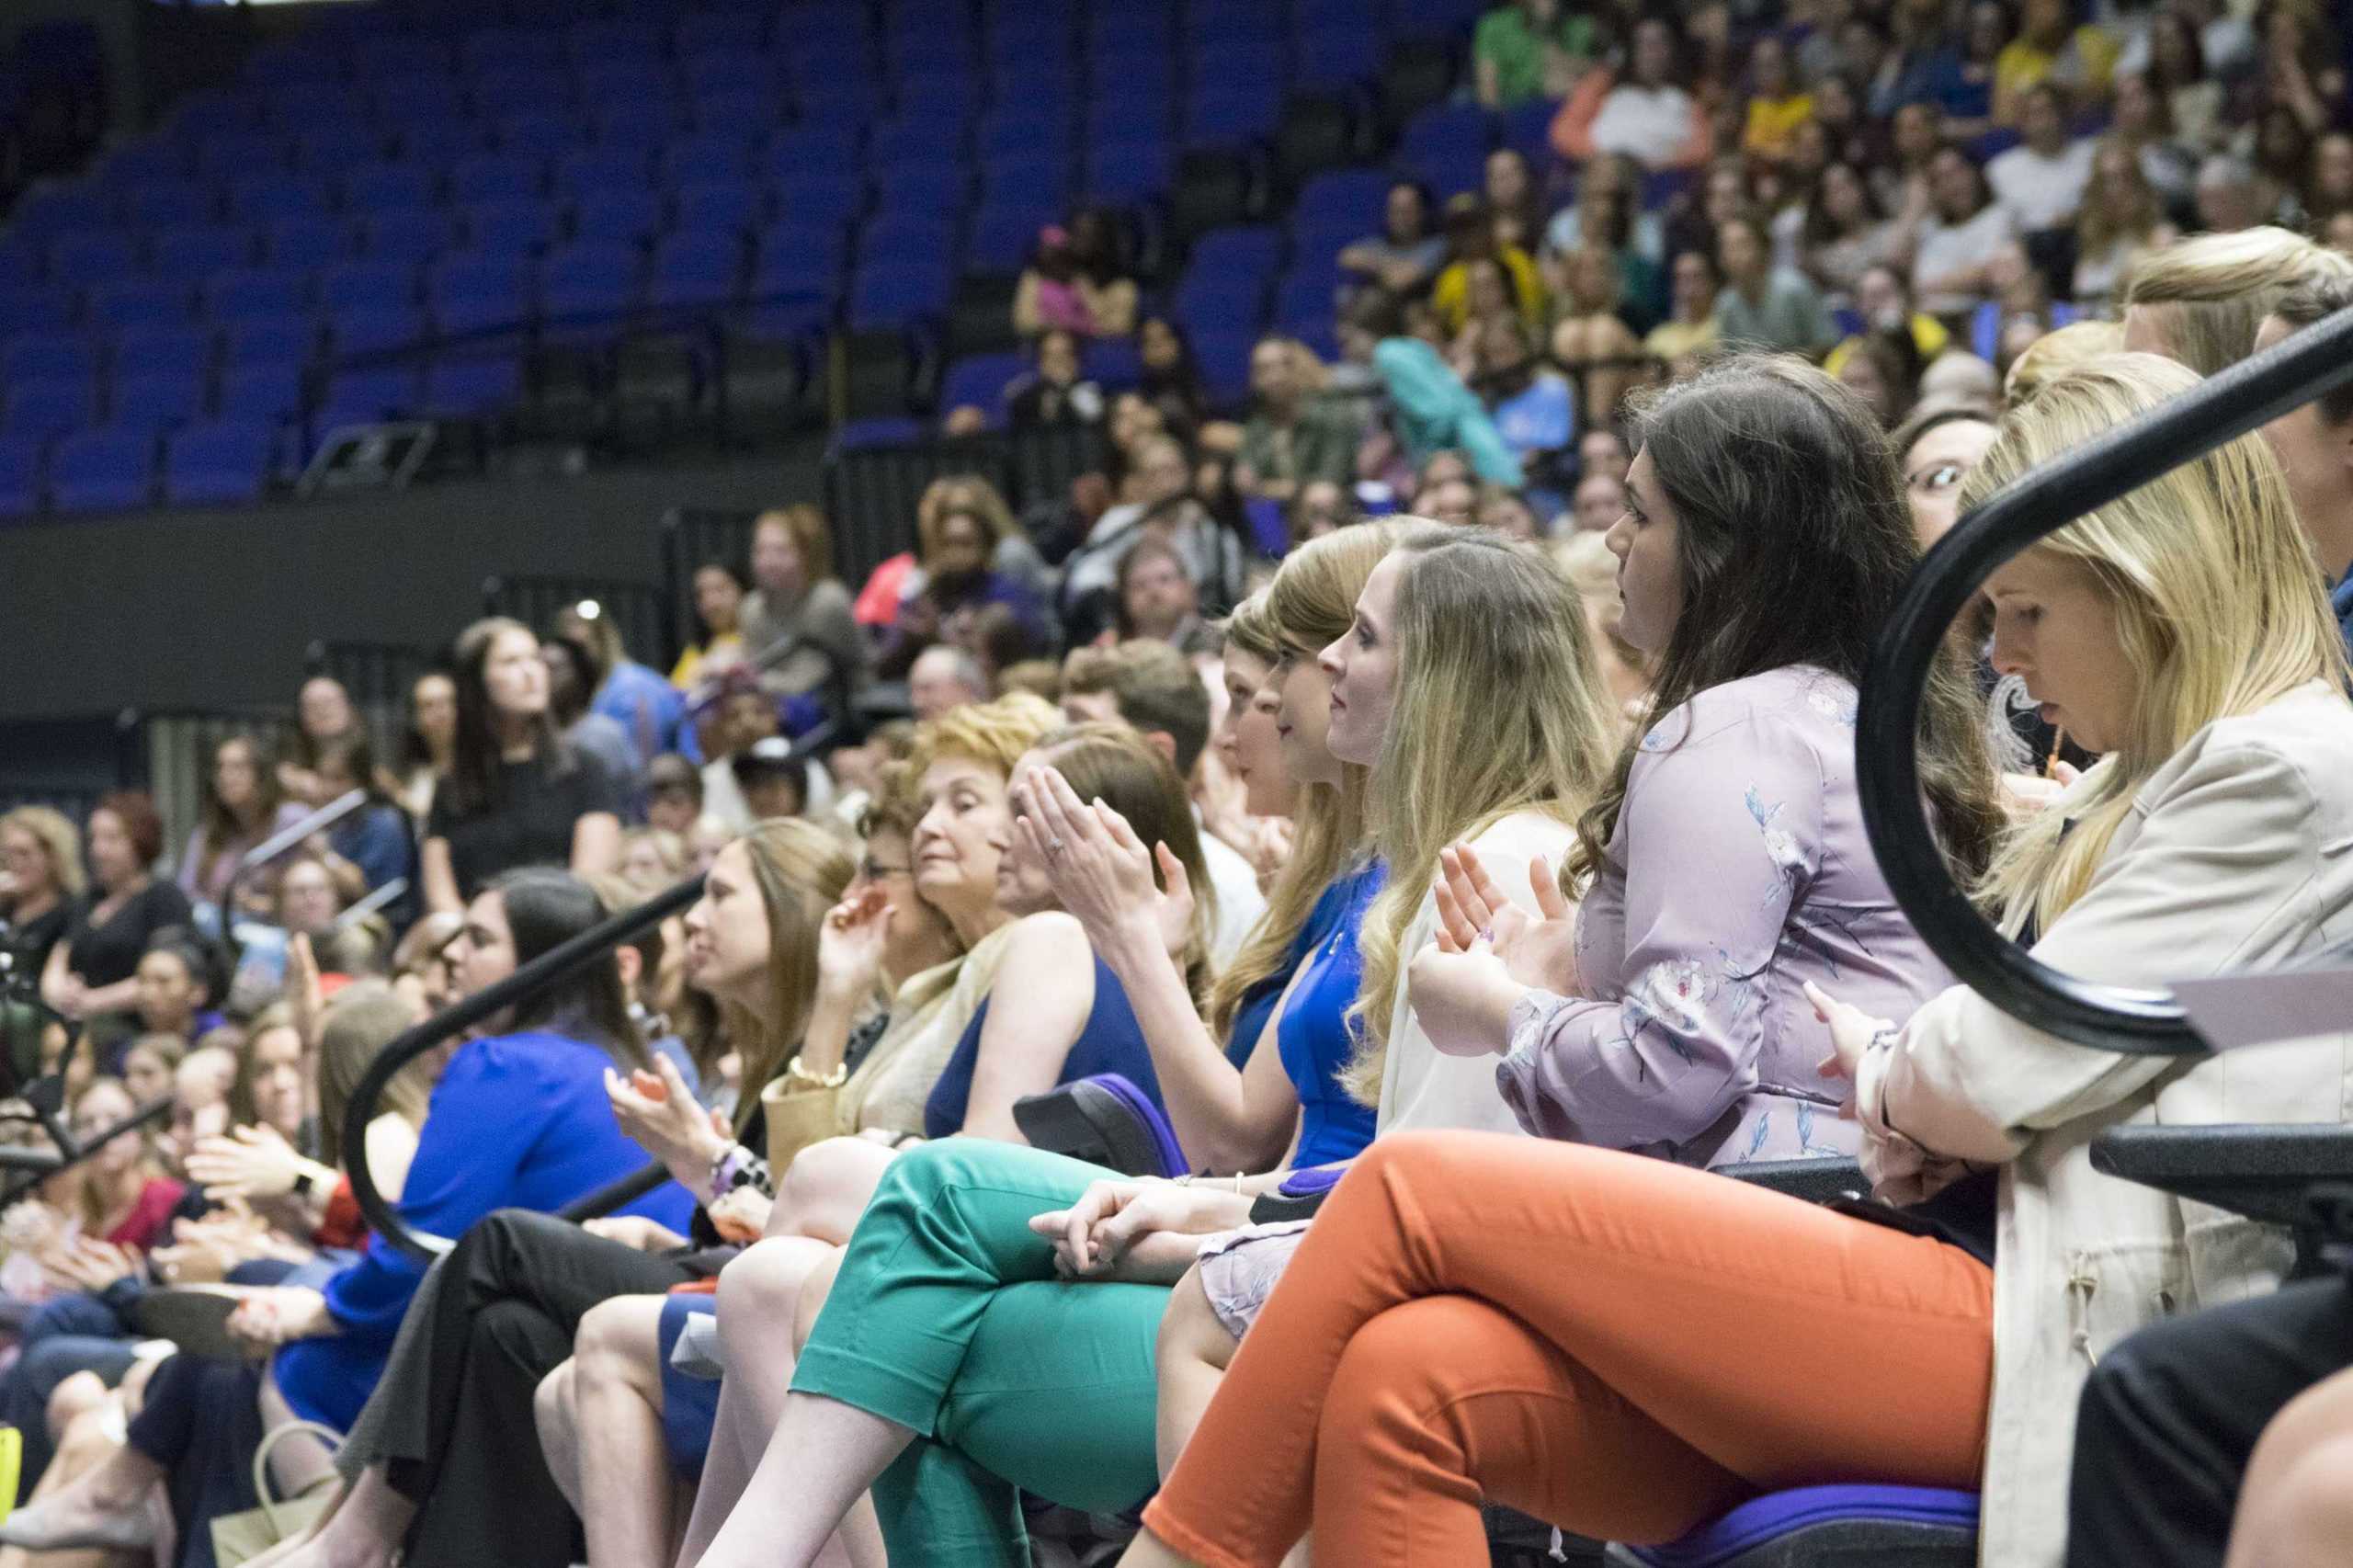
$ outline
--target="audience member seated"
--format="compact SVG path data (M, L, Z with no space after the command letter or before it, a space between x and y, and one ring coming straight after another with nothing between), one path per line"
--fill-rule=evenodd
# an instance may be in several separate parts
M427 906L437 911L460 909L494 879L517 867L565 864L583 875L609 870L618 860L624 787L598 761L558 735L550 708L549 677L537 637L519 622L494 616L469 626L455 643L459 713L455 750L449 773L437 790L421 851Z
M1720 345L1721 332L1714 307L1722 284L1711 254L1696 248L1677 256L1672 269L1672 312L1669 319L1653 329L1643 342L1643 352L1664 367L1669 380L1680 379L1689 373Z
M1337 262L1342 271L1358 281L1401 296L1417 291L1428 284L1447 257L1446 240L1435 231L1429 192L1419 181L1401 178L1391 186L1385 199L1382 228L1379 233L1355 242L1342 250Z
M1492 262L1503 267L1512 304L1532 326L1541 324L1545 298L1542 281L1532 259L1521 246L1498 242L1493 212L1479 195L1465 193L1450 199L1445 206L1446 262L1432 284L1430 301L1437 313L1441 330L1450 337L1459 333L1471 316L1470 273L1475 264Z
M1896 1024L1811 989L1864 1135L1864 1166L1898 1227L1602 1149L1436 1136L1372 1151L1340 1186L1263 1312L1127 1563L1273 1562L1313 1523L1318 1558L1404 1562L1404 1542L1363 1499L1393 1496L1422 1545L1453 1561L1483 1539L1474 1501L1499 1494L1570 1530L1639 1543L1669 1540L1752 1494L1834 1476L1982 1491L1979 1551L2004 1563L2059 1561L2075 1398L2093 1362L2159 1313L2270 1288L2290 1261L2283 1234L2203 1210L2193 1227L2179 1199L2094 1173L2091 1134L2124 1119L2336 1119L2347 1073L2334 1040L2199 1061L2096 1051L2031 1029L1956 986ZM2008 836L1987 883L2006 925L2063 972L2139 985L2204 966L2287 962L2322 944L2352 895L2324 847L2342 833L2353 737L2341 646L2268 450L2245 437L2039 542L1993 573L1997 653L2109 759ZM2180 369L2121 355L2052 386L2014 415L1967 487L1972 501L2195 384ZM1664 1238L1738 1235L1758 1265L1733 1271ZM2108 1288L2131 1256L2173 1283L2163 1292ZM1768 1388L1720 1375L1733 1341L1744 1364L1781 1368ZM2155 634L2177 650L2162 667L2126 656L2126 642ZM1562 1426L1600 1398L1631 1424ZM1530 1391L1487 1402L1455 1397L1478 1379ZM1446 1411L1446 1437L1419 1412ZM2283 921L2281 889L2302 890Z
M1742 152L1761 161L1779 161L1788 155L1796 129L1813 116L1813 99L1795 79L1786 43L1779 37L1768 33L1757 39L1749 54L1746 103L1739 145Z
M2286 294L2297 286L2353 278L2353 259L2278 228L2256 228L2239 233L2198 235L2146 256L2128 273L2120 297L2127 348L2177 358L2201 375L2211 376L2251 355L2257 328Z
M1130 640L1108 650L1074 650L1064 665L1061 702L1063 713L1073 723L1125 722L1164 756L1196 797L1199 793L1201 759L1210 741L1211 706L1209 690L1187 656L1165 641ZM1251 864L1235 849L1205 830L1199 841L1211 894L1211 956L1221 971L1231 962L1267 906Z
M1640 382L1644 371L1638 327L1644 316L1627 301L1620 270L1600 246L1588 245L1560 259L1563 290L1557 302L1560 313L1550 338L1553 358L1574 381L1579 404L1595 418L1609 418L1628 390Z
M2184 215L2191 210L2198 170L2206 149L2180 136L2162 95L2140 74L2120 75L2113 112L2104 142L2120 145L2131 157L2157 197L2167 217Z
M1165 315L1147 315L1136 333L1142 373L1134 396L1158 412L1163 429L1183 440L1192 439L1209 420L1209 399L1191 345L1181 325Z
M1643 299L1655 292L1657 270L1666 261L1670 244L1659 215L1643 209L1641 167L1631 158L1619 153L1592 158L1580 171L1574 202L1556 212L1544 232L1543 249L1556 257L1582 249L1589 240L1607 245L1619 259L1629 296Z
M2020 143L1995 156L1984 170L1988 184L2018 234L2030 237L2072 227L2093 174L2094 143L2088 139L2070 139L2067 103L2063 89L2046 80L2026 90L2023 100Z
M590 648L600 674L590 702L591 710L616 722L633 749L638 772L654 756L674 746L686 707L681 694L654 670L631 658L616 619L599 601L588 598L565 607L557 617L556 631Z
M691 693L710 672L740 661L745 653L740 616L748 588L736 565L717 560L703 562L694 570L692 587L699 640L686 646L671 672L671 684L682 692Z
M2165 216L2159 198L2128 147L2112 137L2097 143L2090 179L2075 225L2075 258L2070 292L2077 307L2095 311L2109 304L2142 257L2173 244L2178 234Z
M2078 25L2075 0L2023 0L2018 33L2002 49L1995 61L1993 116L1997 125L2023 129L2031 112L2026 100L2030 89L2048 83L2086 102L2103 102L2108 97L2119 51L2116 42L2102 27L2087 22Z
M647 768L647 830L672 834L683 840L691 834L695 822L703 814L704 805L702 777L696 765L674 752L655 758Z
M921 561L902 581L899 616L877 657L876 673L886 678L902 676L923 649L942 642L972 652L977 645L976 619L991 606L1005 606L1032 642L1042 642L1048 632L1047 613L1037 586L1048 574L995 488L983 479L964 478L937 481L924 497Z
M1548 210L1526 156L1517 148L1507 146L1493 150L1484 161L1482 194L1493 216L1498 244L1534 255L1545 233Z
M602 679L603 668L591 646L575 636L558 631L540 640L538 652L547 672L548 710L562 740L595 763L620 791L625 815L635 814L626 807L640 793L642 767L637 751L620 722L591 709L590 699Z
M1132 498L1107 511L1065 562L1059 607L1074 641L1085 641L1078 631L1083 603L1091 594L1108 601L1117 578L1119 562L1140 539L1163 537L1182 554L1206 609L1218 614L1244 597L1245 547L1240 536L1213 518L1193 494L1194 474L1182 445L1167 437L1152 437L1138 444ZM1106 624L1113 617L1097 612L1096 624Z
M2269 184L2249 161L2233 154L2220 153L2208 156L2200 165L2193 191L2193 205L2198 227L2214 236L2248 231L2274 221L2277 215Z
M1742 217L1719 227L1718 267L1726 282L1716 300L1714 313L1721 337L1727 346L1774 350L1819 357L1837 343L1837 333L1819 292L1800 272L1773 266L1768 240L1754 218Z
M766 687L780 695L798 696L843 686L854 692L865 676L868 652L847 591L835 578L831 532L821 511L802 504L764 513L756 520L751 559L754 591L742 602L740 622L746 652Z
M1478 103L1491 110L1509 109L1532 100L1563 97L1598 53L1595 22L1586 14L1574 13L1559 0L1514 0L1482 16L1473 35L1472 51L1473 84Z
M305 815L305 804L282 796L277 776L264 762L257 744L249 736L233 735L213 747L211 765L202 795L199 822L180 856L177 884L192 903L220 906L238 875L244 857L261 843ZM267 906L276 869L264 867L246 874L242 890L250 905ZM295 775L305 783L311 778L308 768L298 768Z
M1921 364L1909 333L1899 330L1869 332L1850 340L1851 349L1842 361L1837 379L1862 400L1885 430L1893 430L1909 417L1917 400Z
M51 949L41 981L42 1002L66 1018L82 1024L85 1038L97 1053L111 1051L136 1031L137 967L156 935L167 929L188 927L194 918L189 900L175 884L155 878L153 868L162 852L162 824L152 801L141 791L115 791L101 797L86 821L89 888L74 903L63 937Z
M991 694L985 676L973 657L961 649L942 645L926 650L911 666L908 680L910 709L918 722L929 722L957 709L987 701Z
M1504 318L1485 324L1480 341L1479 385L1498 433L1529 475L1545 474L1572 449L1576 426L1576 398L1568 381L1558 372L1540 367L1531 335L1517 318ZM1589 377L1588 385L1603 380L1598 371Z
M1040 231L1036 253L1019 278L1012 310L1012 326L1023 336L1034 336L1050 329L1061 329L1083 337L1124 337L1134 329L1138 288L1120 260L1117 233L1108 214L1092 210L1078 213L1066 227L1052 224Z
M69 817L50 807L27 804L0 814L0 983L39 986L51 950L63 940L85 886L80 834ZM28 1063L10 1062L21 1082ZM0 1000L0 1014L6 1012L17 1005L13 999ZM18 1036L13 1022L7 1035L12 1043Z
M1624 511L1623 489L1606 474L1594 474L1581 485L1611 486L1612 513L1596 527L1580 515L1577 530L1553 547L1553 556L1578 592L1599 674L1607 693L1629 726L1647 710L1654 683L1656 661L1626 641L1620 631L1624 606L1617 585L1617 558L1608 546L1607 530ZM1598 495L1591 505L1598 511Z
M278 761L277 774L282 794L298 797L309 791L302 775L309 766L313 748L321 742L350 733L361 725L347 687L333 676L315 673L303 681L298 695L295 727L286 744L287 755Z
M304 845L305 852L327 869L340 903L349 905L400 881L406 888L379 908L394 933L407 929L421 899L415 851L406 813L382 791L386 775L375 765L373 749L364 728L316 745L307 774L315 793L295 803L312 811L357 789L367 797L366 803Z
M1848 308L1864 272L1878 265L1902 266L1908 258L1912 239L1911 225L1884 214L1861 170L1841 161L1825 166L1805 205L1802 238L1802 269L1823 292L1825 305L1834 310Z
M1288 505L1302 485L1321 480L1342 484L1352 481L1360 430L1344 407L1322 400L1303 372L1313 364L1312 353L1293 339L1274 335L1261 339L1253 351L1251 364L1252 415L1243 426L1242 442L1233 472L1234 484L1244 496Z
M1949 145L1937 154L1930 166L1932 211L1920 226L1911 270L1913 289L1924 312L1937 317L1958 317L1972 309L1992 291L1988 265L2017 235L2009 210L1993 200L1983 172L1966 152Z
M1588 472L1580 479L1573 498L1574 528L1581 532L1605 533L1623 513L1625 508L1625 488L1621 481L1608 472Z
M1630 66L1622 72L1608 65L1588 72L1577 84L1551 127L1551 143L1563 157L1581 162L1606 153L1638 158L1653 168L1695 168L1706 163L1712 151L1712 133L1704 111L1688 90L1681 39L1668 20L1647 16L1634 25Z
M1182 554L1165 540L1150 537L1139 540L1120 561L1115 586L1118 612L1115 629L1119 641L1142 639L1165 643L1187 656L1204 656L1213 652L1213 632L1199 613L1199 595Z
M1413 472L1438 451L1458 449L1469 452L1481 478L1515 485L1524 478L1481 403L1429 341L1405 334L1399 301L1384 293L1367 290L1345 310L1338 330L1343 352L1350 364L1370 367L1379 381L1381 414L1358 461L1361 473L1386 474L1401 488L1409 487Z
M1978 404L1922 405L1891 439L1921 551L1925 551L1958 522L1961 487L1995 437L1995 428L1991 410Z
M215 1005L224 992L217 960L192 931L163 934L141 959L135 975L137 989L136 1011L141 1034L170 1036L187 1046L225 1021ZM111 1073L119 1067L119 1055L101 1064Z
M1005 391L1006 415L1014 430L1089 427L1100 425L1106 413L1102 388L1084 375L1078 335L1065 327L1053 327L1039 335L1033 346L1034 369Z
M447 671L435 670L419 676L412 685L396 778L400 802L420 833L428 818L434 791L454 761L457 726L456 685Z

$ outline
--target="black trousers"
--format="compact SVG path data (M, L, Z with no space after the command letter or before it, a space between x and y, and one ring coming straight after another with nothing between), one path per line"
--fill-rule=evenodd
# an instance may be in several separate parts
M444 1273L422 1334L410 1335L389 1366L374 1399L388 1400L381 1439L389 1483L419 1507L407 1540L407 1561L420 1568L562 1568L579 1561L579 1525L546 1465L534 1424L533 1397L538 1384L570 1355L580 1319L595 1305L621 1295L659 1294L699 1275L677 1258L648 1255L591 1235L575 1225L532 1210L496 1210L469 1229L439 1267Z
M2071 1486L2068 1568L2218 1568L2225 1555L2233 1516L2248 1460L2265 1426L2294 1396L2353 1363L2353 1279L2332 1278L2291 1285L2270 1296L2207 1311L2143 1329L2109 1353L2095 1370L2081 1399Z
M210 1527L211 1519L258 1506L252 1482L252 1461L263 1436L257 1403L261 1375L258 1365L206 1360L182 1354L160 1363L148 1385L141 1411L129 1426L129 1446L165 1468L167 1490L178 1536L176 1568L216 1568Z

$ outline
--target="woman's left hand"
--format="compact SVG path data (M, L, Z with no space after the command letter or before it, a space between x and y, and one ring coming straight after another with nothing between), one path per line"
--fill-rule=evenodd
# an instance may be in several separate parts
M82 1234L43 1251L38 1258L44 1271L60 1290L100 1294L115 1283L137 1274L140 1266L137 1256L127 1248Z
M1850 1089L1839 1114L1847 1120L1856 1118L1856 1105L1852 1090L1861 1060L1876 1040L1895 1035L1896 1026L1889 1020L1875 1018L1854 1006L1835 999L1810 981L1802 987L1817 1016L1828 1028L1832 1053L1817 1065L1824 1076L1844 1080Z
M1164 844L1148 851L1122 815L1103 802L1083 803L1056 768L1034 767L1016 785L1015 799L1030 848L1044 865L1059 902L1086 927L1090 938L1101 948L1120 921L1150 918L1165 951L1181 955L1188 942L1195 902L1184 869ZM1155 852L1166 891L1154 883L1153 869Z
M624 1132L692 1191L708 1182L712 1163L731 1141L722 1118L699 1105L668 1059L655 1055L653 1071L636 1069L626 1080L609 1067L605 1072L606 1085L615 1116Z
M215 1197L267 1199L290 1194L301 1171L301 1158L273 1127L235 1127L229 1135L199 1139L187 1159L188 1175Z
M226 1332L254 1347L266 1350L303 1339L335 1336L341 1328L329 1311L322 1292L308 1288L281 1286L249 1291L226 1320Z

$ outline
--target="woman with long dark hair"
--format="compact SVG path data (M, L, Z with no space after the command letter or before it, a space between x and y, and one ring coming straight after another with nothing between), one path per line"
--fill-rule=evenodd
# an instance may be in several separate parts
M102 1051L126 1041L136 1025L137 967L154 936L170 927L189 926L194 916L188 898L175 884L155 878L153 868L162 850L163 824L151 799L142 791L116 791L101 797L88 817L86 845L91 887L74 901L65 934L50 950L41 979L42 998L49 1007L85 1025L91 1046Z
M551 711L548 675L538 639L528 627L508 618L492 617L475 622L460 634L455 646L457 719L450 767L437 789L426 828L422 857L427 904L436 911L461 909L475 890L504 871L529 865L561 865L585 876L615 869L620 855L621 786L600 765L561 738Z
M193 903L219 904L227 893L244 856L281 828L301 818L304 807L282 794L278 775L267 767L256 742L246 735L232 735L216 744L201 798L200 820L180 858L176 882Z

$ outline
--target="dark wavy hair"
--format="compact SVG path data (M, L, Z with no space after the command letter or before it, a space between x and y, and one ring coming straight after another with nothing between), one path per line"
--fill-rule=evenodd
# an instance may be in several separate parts
M1876 636L1918 560L1919 551L1896 463L1876 418L1858 396L1813 367L1790 356L1737 354L1653 395L1633 412L1632 447L1645 452L1675 514L1682 608L1660 662L1649 710L1619 757L1610 784L1581 819L1573 868L1579 876L1599 869L1618 821L1638 739L1658 720L1707 688L1791 665L1814 665L1859 685ZM1922 778L1945 852L1966 884L1984 870L2002 822L1971 675L1949 642L1929 677L1919 739Z
M485 676L487 660L498 636L513 631L539 641L529 626L510 618L493 616L471 623L454 642L451 675L456 687L457 716L454 754L449 778L441 783L456 813L469 816L499 809L506 804L502 749ZM533 723L533 748L553 775L568 772L576 761L572 747L561 737L551 712L543 711Z
M646 1046L631 1018L617 963L610 954L534 994L513 1008L506 1032L546 1031L599 1046L625 1069L649 1066ZM588 883L568 872L546 868L528 868L499 875L483 890L501 898L518 968L602 923L608 917L604 903Z

